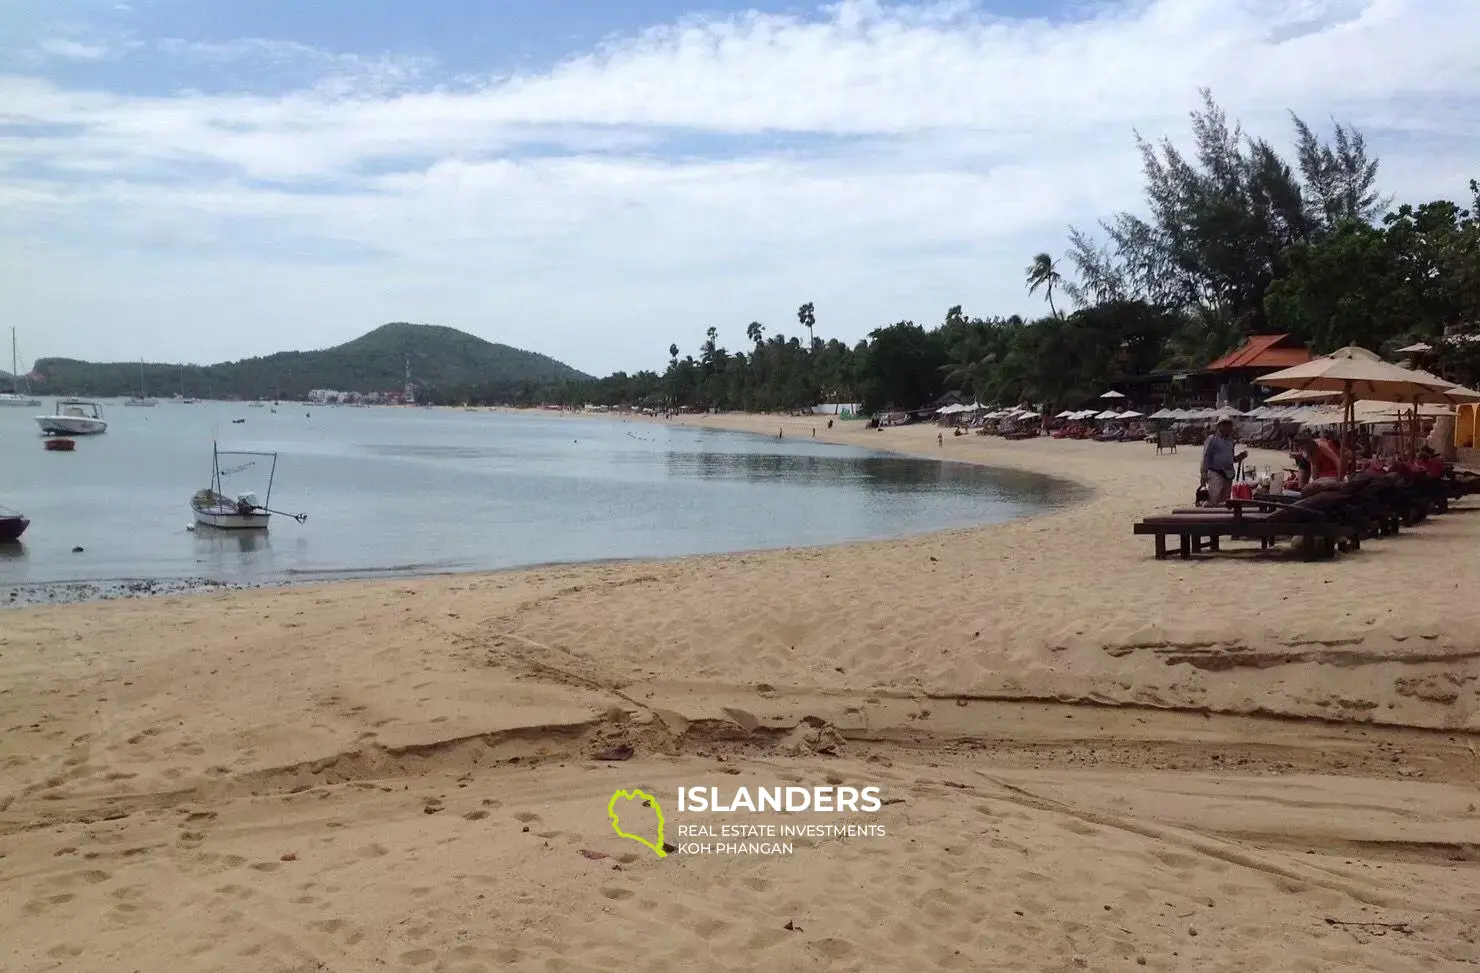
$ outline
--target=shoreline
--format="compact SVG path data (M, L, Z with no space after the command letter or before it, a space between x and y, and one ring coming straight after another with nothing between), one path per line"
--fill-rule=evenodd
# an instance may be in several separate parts
M132 599L274 589L294 587L467 577L596 565L638 565L741 555L834 549L985 529L1009 522L1053 515L1072 505L1093 499L1094 486L1074 478L1037 473L1029 467L995 466L970 460L949 459L819 436L814 439L827 444L865 448L880 455L927 462L941 462L1041 476L1084 493L1047 509L1012 517L1005 521L991 521L954 527L933 528L885 537L843 540L827 544L778 546L655 557L613 557L582 560L537 562L501 568L431 571L366 569L346 572L328 572L305 579L279 578L248 582L228 582L205 578L165 578L137 577L0 584L0 612L52 605L74 605ZM661 425L669 421L660 417L587 415L581 413L499 407L481 410L490 413L514 415L538 414L549 418L596 421L638 420ZM693 426L747 436L770 439L761 431L699 424Z

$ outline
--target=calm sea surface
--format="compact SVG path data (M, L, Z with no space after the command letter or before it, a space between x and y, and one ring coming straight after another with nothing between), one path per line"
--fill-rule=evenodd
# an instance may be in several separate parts
M900 458L803 439L780 439L621 419L571 420L417 409L161 403L152 409L101 401L109 428L103 435L77 437L75 452L46 452L33 417L55 407L48 399L42 409L0 407L0 504L23 512L33 521L21 544L0 544L0 585L131 579L201 579L237 583L494 569L558 562L679 555L837 543L1000 521L1074 501L1079 489L1053 480L953 464ZM278 511L309 514L306 524L275 516L268 532L230 533L191 529L190 496L209 483L213 435L222 448L279 452L270 505ZM260 460L225 479L226 493L254 490L264 498L269 460ZM221 463L229 471L253 460L227 457Z

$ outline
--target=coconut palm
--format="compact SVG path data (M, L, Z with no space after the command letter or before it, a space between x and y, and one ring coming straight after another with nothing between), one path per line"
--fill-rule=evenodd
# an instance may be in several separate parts
M1030 295L1043 288L1053 316L1059 317L1052 297L1054 288L1062 283L1062 276L1058 270L1052 257L1046 253L1039 253L1034 258L1032 264L1026 269L1026 281Z

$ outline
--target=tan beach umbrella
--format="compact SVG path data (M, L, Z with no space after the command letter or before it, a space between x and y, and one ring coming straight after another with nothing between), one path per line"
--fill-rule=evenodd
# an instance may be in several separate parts
M1410 430L1412 438L1405 446L1405 450L1416 452L1421 435L1420 416L1431 412L1420 412L1420 405L1435 406L1443 405L1446 412L1454 405L1470 402L1480 401L1480 394L1473 390L1456 385L1429 372L1418 369L1407 369L1415 375L1442 383L1447 387L1427 393L1410 397L1404 401L1411 406L1411 421Z
M1348 346L1321 358L1263 376L1257 380L1260 385L1303 391L1339 392L1343 408L1339 473L1344 475L1346 452L1350 445L1350 430L1354 420L1352 404L1359 399L1390 402L1407 402L1414 398L1429 400L1452 385L1446 381L1386 362L1371 352L1355 346Z
M1421 401L1434 404L1442 401L1453 404L1480 401L1480 392L1457 385L1431 373L1420 369L1407 369L1415 375L1441 384L1446 387L1433 393L1433 397L1422 398Z
M1402 354L1410 354L1408 353L1419 354L1429 352L1433 350L1431 346L1423 342L1418 342L1397 350L1397 353Z
M1321 403L1340 399L1341 392L1331 392L1315 390L1301 390L1291 389L1272 396L1265 401L1265 405Z

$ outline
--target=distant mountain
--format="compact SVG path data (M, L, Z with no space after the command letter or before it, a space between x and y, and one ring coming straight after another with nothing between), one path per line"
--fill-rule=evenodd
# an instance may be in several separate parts
M491 342L449 327L391 322L340 346L315 351L289 352L205 366L149 363L143 367L144 392L160 398L180 393L200 398L305 398L313 388L361 393L402 391L409 357L410 375L419 400L454 401L476 394L497 394L518 389L587 380L591 377L547 356ZM140 364L127 362L96 363L60 358L41 358L33 365L32 391L37 394L65 394L104 397L136 395L140 390Z

